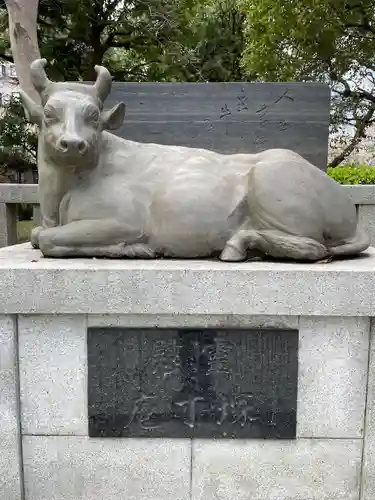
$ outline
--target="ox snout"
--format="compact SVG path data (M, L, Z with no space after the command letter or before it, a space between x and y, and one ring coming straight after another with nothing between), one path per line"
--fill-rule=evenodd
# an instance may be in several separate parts
M69 155L74 155L76 154L83 155L87 153L89 147L87 141L84 140L77 136L69 136L65 135L60 138L57 143L57 147L60 152Z

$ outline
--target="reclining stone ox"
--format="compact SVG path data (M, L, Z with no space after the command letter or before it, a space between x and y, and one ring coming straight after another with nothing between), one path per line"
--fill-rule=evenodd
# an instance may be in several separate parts
M96 66L97 79L93 85L66 82L56 83L49 80L45 72L46 59L38 59L31 64L32 82L41 97L41 104L34 103L23 91L21 96L28 118L39 127L38 163L39 175L39 190L42 224L32 232L32 245L48 257L156 258L161 257L191 258L216 256L225 261L242 261L254 255L313 261L333 256L352 256L365 250L369 245L369 239L357 225L356 209L345 189L298 154L290 150L274 149L255 154L222 154L202 149L133 142L107 132L122 126L126 106L121 102L108 111L102 108L111 88L112 77L104 67Z

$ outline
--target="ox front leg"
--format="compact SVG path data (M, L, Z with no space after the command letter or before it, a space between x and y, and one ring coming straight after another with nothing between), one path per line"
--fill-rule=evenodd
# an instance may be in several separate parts
M41 231L43 231L43 227L41 226L37 226L32 229L30 237L30 241L33 248L38 249L39 249L39 236Z
M119 258L154 258L155 255L152 249L147 245L146 238L141 232L112 220L86 220L69 223L65 225L47 229L43 229L38 235L39 243L39 247L45 257L53 257L57 258L70 257L96 257Z
M58 226L57 222L53 220L46 217L43 217L42 224L41 226L34 227L31 232L30 241L33 248L38 249L39 249L39 235L43 230L49 228L56 227Z

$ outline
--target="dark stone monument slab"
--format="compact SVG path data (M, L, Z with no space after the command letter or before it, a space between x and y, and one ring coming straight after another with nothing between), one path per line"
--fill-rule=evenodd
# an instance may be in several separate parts
M149 329L96 327L88 329L88 394L89 436L94 437L174 437L227 438L295 438L296 433L297 382L298 360L298 330L246 329Z
M111 93L106 103L107 108L122 100L127 106L125 121L122 127L115 133L127 139L145 142L204 148L224 153L254 153L273 148L291 149L299 153L318 167L325 170L327 166L330 111L330 89L328 85L319 83L141 83L126 83L114 82Z

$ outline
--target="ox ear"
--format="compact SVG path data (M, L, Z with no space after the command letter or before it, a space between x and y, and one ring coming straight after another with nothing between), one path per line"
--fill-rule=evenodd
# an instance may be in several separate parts
M125 111L126 107L124 103L120 102L109 110L102 112L102 116L103 124L105 129L114 130L120 128L124 120L125 116Z
M41 105L35 103L25 92L20 89L19 92L22 104L28 121L39 126L41 126L43 118L43 109Z

